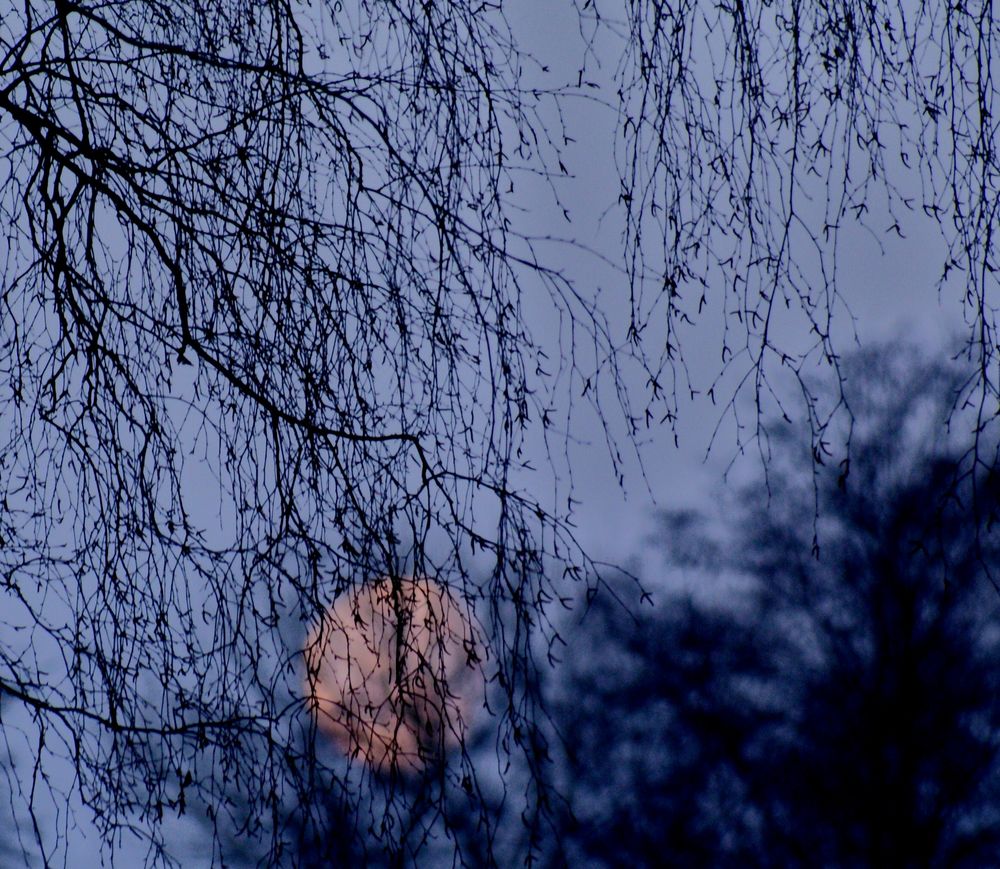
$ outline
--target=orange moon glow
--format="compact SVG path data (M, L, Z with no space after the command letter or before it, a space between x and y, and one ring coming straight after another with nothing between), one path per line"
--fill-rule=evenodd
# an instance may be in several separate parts
M477 653L482 649L466 610L438 583L426 578L382 578L338 598L310 633L304 650L307 669L306 687L319 728L351 757L360 757L378 771L418 772L427 761L442 758L448 749L455 747L475 708L477 683L481 699L482 681Z

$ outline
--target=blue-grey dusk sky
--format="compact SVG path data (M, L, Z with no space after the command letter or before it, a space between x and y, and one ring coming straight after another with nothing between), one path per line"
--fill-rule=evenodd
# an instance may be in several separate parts
M516 477L516 482L557 512L572 493L577 537L595 559L636 567L652 586L671 582L649 542L657 508L708 507L725 484L724 473L730 467L736 476L754 474L760 466L756 450L739 458L731 418L704 396L719 368L718 318L709 317L684 333L685 361L700 398L681 401L676 443L670 426L655 424L640 436L640 457L624 449L624 487L616 480L602 424L591 409L577 402L565 465L550 466L540 438L526 443L527 456L538 471ZM542 181L526 176L516 193L522 212L516 231L565 241L538 241L550 264L568 275L581 293L596 293L612 323L622 327L628 308L627 281L620 267L622 226L615 207L619 189L615 163L616 110L614 76L623 44L609 26L590 44L580 29L573 4L517 0L503 5L520 46L549 69L525 67L526 83L543 88L574 87L585 58L594 89L567 95L560 103L566 134L573 139L561 155L567 175L552 181L561 201L556 205ZM961 286L949 286L941 299L936 288L945 253L938 226L917 209L900 226L905 237L884 233L876 237L858 225L841 227L838 282L854 322L840 309L835 332L842 353L853 349L855 333L863 345L900 338L938 357L963 333ZM87 827L87 810L77 804L74 819L67 823L64 807L49 812L53 833L71 840L69 865L96 865L100 854L96 831ZM536 338L554 354L561 352L548 302L527 277L525 310ZM194 455L186 463L194 489L201 478L206 498L194 500L194 516L209 526L220 513L218 481ZM204 827L179 821L176 841L186 866L203 866L214 860ZM123 837L116 853L116 866L140 865L147 855L143 844ZM874 227L887 227L891 220L875 200L868 221ZM179 368L175 388L182 393L196 372ZM786 395L791 416L800 413L793 390ZM612 414L606 421L618 437L624 428ZM722 423L712 452L706 450L721 415ZM542 101L542 112L552 111L555 103ZM572 469L572 483L563 477L565 467ZM637 380L630 386L641 393L645 385ZM915 174L910 178L916 190L920 178Z

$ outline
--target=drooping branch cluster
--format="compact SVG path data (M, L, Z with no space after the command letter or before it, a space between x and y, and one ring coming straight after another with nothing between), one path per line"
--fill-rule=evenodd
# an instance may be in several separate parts
M5 601L0 653L0 689L24 701L76 766L80 792L108 833L134 812L148 820L185 806L193 790L217 810L225 782L250 795L258 812L277 802L272 749L292 750L310 714L301 690L302 642L308 623L344 589L404 569L437 574L493 624L498 672L521 673L550 593L541 564L553 556L582 576L589 567L567 529L512 482L526 428L553 404L522 304L525 281L597 343L608 341L603 325L510 222L510 195L519 172L544 172L551 135L537 115L542 95L520 86L519 58L501 11L487 4L214 2L25 0L0 21L0 211L5 226L0 344L0 563ZM504 677L510 722L533 716L517 676ZM492 579L473 582L470 558L483 549L496 565ZM516 624L514 646L497 629L509 613Z
M621 100L619 166L635 329L665 332L664 353L650 381L683 398L689 385L701 390L705 377L685 376L686 324L712 319L724 333L710 397L724 405L744 391L756 404L757 418L747 426L732 403L739 438L759 436L761 411L784 399L781 370L791 372L803 387L819 458L831 412L800 377L816 366L836 366L851 321L844 300L843 259L852 255L841 232L860 225L876 240L907 232L927 217L939 224L947 247L939 284L942 300L958 310L963 297L970 353L979 373L968 389L987 423L997 408L996 227L1000 174L996 144L1000 24L990 3L875 3L846 0L705 3L637 0L628 4L626 53L619 70Z

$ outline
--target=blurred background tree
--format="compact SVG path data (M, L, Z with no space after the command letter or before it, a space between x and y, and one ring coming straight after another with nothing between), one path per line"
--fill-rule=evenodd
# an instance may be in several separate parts
M1000 498L1000 468L977 462L971 436L945 426L960 380L955 371L921 364L914 355L895 348L850 359L847 384L859 407L851 464L813 464L809 446L790 426L776 439L768 480L744 489L721 519L731 530L713 537L706 522L686 513L664 515L662 541L671 568L699 569L706 586L695 594L668 593L652 611L599 594L569 645L566 677L553 690L570 809L563 818L570 865L974 867L992 864L1000 847L1000 609L991 575L1000 563L996 519Z

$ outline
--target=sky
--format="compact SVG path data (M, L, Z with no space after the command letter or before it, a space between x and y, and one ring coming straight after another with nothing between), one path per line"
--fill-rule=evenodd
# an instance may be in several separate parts
M578 534L596 556L618 564L637 560L649 573L659 566L649 559L649 541L656 509L684 507L704 508L710 505L729 475L755 474L760 460L751 452L741 458L731 431L724 426L710 453L707 448L720 417L720 409L703 397L681 407L677 445L668 427L650 431L644 439L641 464L630 460L624 488L617 484L598 421L580 416L579 444L572 453ZM878 239L857 224L842 230L841 287L854 321L840 317L841 352L848 352L858 341L864 344L902 339L938 354L963 328L957 295L939 299L936 291L945 249L938 226L919 211L908 216L901 237L891 233ZM614 164L615 111L595 100L581 98L566 100L567 133L577 141L569 145L563 159L570 176L557 187L570 216L573 239L613 256L620 243L620 227L605 213L619 193ZM550 71L538 79L549 86L576 82L585 46L569 5L518 0L505 7L520 46L544 60ZM616 285L622 307L626 304L622 279L608 271L595 280L601 268L587 257L567 250L561 265L584 285L600 284L606 292L604 304L614 307ZM718 346L707 323L688 338L688 362L695 379L703 377L703 391L717 368ZM565 231L566 221L542 188L526 197L525 206L538 233ZM608 94L620 46L607 32L592 45L607 77L602 83ZM892 221L876 207L869 223L888 226ZM591 65L589 79L601 80Z
M710 454L705 451L719 417L719 409L704 399L682 406L677 446L669 428L653 429L644 436L641 450L642 464L633 458L626 461L625 487L617 483L599 422L581 411L569 458L574 473L573 494L579 504L574 514L578 537L595 557L615 563L636 565L650 582L670 581L657 575L659 564L648 543L656 509L680 507L707 508L712 504L734 459L739 473L755 473L756 458L739 459L733 439L724 431ZM868 344L901 336L935 354L962 328L959 303L953 298L938 300L936 286L944 251L937 226L917 212L903 227L905 238L889 237L876 240L859 228L844 228L841 283L860 341ZM579 98L566 101L567 132L576 140L563 157L570 177L558 181L558 189L571 218L568 222L543 191L524 184L525 226L542 234L569 234L574 240L602 251L613 252L620 241L620 227L602 215L618 194L613 160L614 110L596 101ZM508 5L508 15L519 43L529 52L544 58L550 69L541 80L549 86L575 82L585 47L567 4L540 3L535 0L518 0ZM593 259L566 245L560 266L584 285L601 284L610 305L622 290L621 278L609 270L603 272ZM704 372L715 372L717 348L709 337L689 341L689 364L696 378ZM540 449L535 463L542 471L527 484L546 491L565 482L553 478ZM594 46L609 78L614 70L615 44L609 39ZM76 857L87 862L96 856L94 835L80 830L86 841ZM144 852L125 841L116 863L125 866ZM844 352L852 345L851 324L844 319L840 341ZM545 313L538 310L539 323L545 324Z

